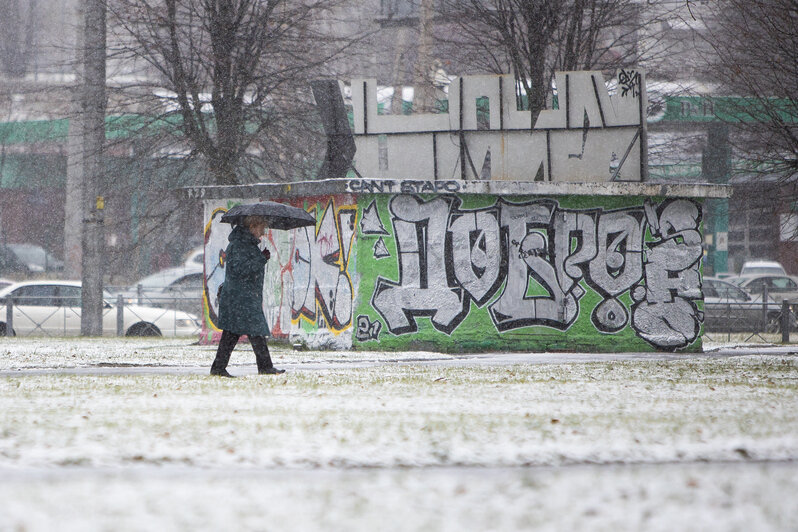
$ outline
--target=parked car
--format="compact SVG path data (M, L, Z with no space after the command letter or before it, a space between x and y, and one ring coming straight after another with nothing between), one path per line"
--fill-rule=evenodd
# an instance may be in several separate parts
M758 275L740 276L734 280L734 284L738 286L750 294L762 294L766 286L769 297L779 304L784 298L792 304L798 304L798 277L785 275L762 274Z
M199 266L203 266L204 262L204 246L199 247L195 248L188 253L184 262L186 267Z
M784 268L779 262L764 260L756 260L744 262L740 272L740 276L745 276L761 274L780 275L787 275L787 274Z
M781 328L781 305L769 298L763 309L762 295L750 294L733 284L717 278L705 277L703 281L704 305L704 321L706 329L710 331L749 332L779 332ZM795 315L793 313L791 328L796 327Z
M28 265L24 262L9 248L5 245L0 245L0 275L22 276L26 276L32 273Z
M79 281L39 280L15 283L0 290L0 335L6 335L7 329L6 317L8 312L7 301L13 299L12 335L76 336L80 334L82 285ZM180 311L136 305L124 305L122 333L128 336L191 336L200 333L200 325L197 316ZM118 308L112 295L106 291L104 297L103 336L114 336L117 330Z
M53 256L42 247L38 245L27 243L6 244L6 246L25 264L31 272L45 272L62 271L64 268L64 263Z
M198 314L201 310L204 274L202 265L194 265L192 266L182 266L159 271L141 279L120 292L126 303L141 304L157 307L175 308Z

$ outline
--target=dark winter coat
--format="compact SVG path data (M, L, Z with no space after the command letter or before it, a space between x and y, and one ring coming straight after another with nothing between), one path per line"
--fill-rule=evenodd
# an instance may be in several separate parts
M258 247L258 239L242 226L236 226L228 237L229 243L226 249L225 270L225 278L220 292L219 313L219 328L239 335L258 336L270 336L270 330L262 309L262 298L264 278L264 268L267 262Z

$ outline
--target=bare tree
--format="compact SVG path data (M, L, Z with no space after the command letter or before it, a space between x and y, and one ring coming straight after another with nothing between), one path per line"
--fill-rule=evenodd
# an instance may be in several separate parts
M612 70L625 66L635 65L644 57L651 61L653 48L647 47L641 38L641 29L648 28L649 43L656 23L664 13L643 19L639 2L632 0L441 0L438 7L441 19L452 31L439 32L439 39L451 53L457 55L465 70L472 69L479 72L512 73L516 79L520 104L521 95L525 94L527 101L523 106L533 111L533 119L546 106L554 71L589 69Z
M110 24L118 57L144 64L143 77L124 88L139 98L130 109L152 108L153 103L146 100L154 94L160 97L152 123L159 131L175 126L183 137L172 137L173 147L159 145L159 150L184 151L186 156L200 156L210 172L213 185L233 185L269 175L271 179L288 180L311 176L324 145L310 94L309 80L326 74L325 63L352 44L352 40L332 37L320 20L333 15L341 0L109 0Z
M26 73L33 55L33 44L35 24L37 13L37 0L29 0L25 2L18 0L0 0L0 27L0 72L10 76L21 77Z
M798 197L796 185L798 178L798 0L720 0L705 19L707 29L706 40L711 47L711 55L707 58L709 73L719 82L722 99L718 99L715 108L716 115L729 124L735 155L748 161L744 172L768 178L758 180L762 186L769 182L777 187L787 186L793 198Z

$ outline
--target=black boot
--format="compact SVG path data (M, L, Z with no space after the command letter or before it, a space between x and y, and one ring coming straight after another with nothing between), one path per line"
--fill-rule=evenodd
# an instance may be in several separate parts
M240 336L228 331L223 331L217 350L216 356L210 370L210 375L229 377L235 377L228 373L226 369L232 352Z
M285 373L285 370L276 368L272 366L272 367L267 368L263 369L259 369L258 372L259 375L272 375L281 374Z
M272 375L285 373L285 370L274 368L265 337L261 336L254 336L249 338L256 356L256 361L259 375Z

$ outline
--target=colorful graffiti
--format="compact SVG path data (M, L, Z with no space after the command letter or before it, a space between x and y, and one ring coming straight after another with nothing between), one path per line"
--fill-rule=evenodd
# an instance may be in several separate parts
M275 336L297 338L309 345L346 349L354 347L396 349L427 345L446 350L494 348L529 349L565 349L574 343L614 350L653 348L663 350L700 348L701 307L701 204L691 199L598 198L580 197L540 198L459 194L392 194L347 194L304 199L294 203L315 214L317 226L289 231L270 231L267 244L272 251L264 289L264 309ZM216 290L224 277L224 250L230 227L217 220L234 202L206 202L206 322L215 331Z
M355 205L336 207L334 200L330 200L322 209L323 213L314 234L308 229L296 233L294 240L294 248L291 259L293 266L292 319L303 317L314 323L322 316L329 329L338 332L350 327L352 323L352 310L354 291L349 272L350 257L354 243L357 209Z
M695 301L701 299L699 269L702 253L700 233L700 206L691 200L669 200L657 206L649 202L640 207L606 210L599 208L577 210L560 208L557 201L546 199L515 203L499 198L488 208L462 210L457 196L442 196L427 201L412 195L396 195L388 204L395 241L399 278L377 277L370 303L382 319L389 334L404 335L418 331L418 319L425 316L438 332L452 336L474 306L480 309L486 306L496 331L500 333L531 327L547 327L565 331L575 323L580 313L580 299L587 293L583 283L602 297L589 317L597 333L616 333L630 324L638 335L657 348L669 349L687 346L696 339L702 319ZM630 313L618 297L629 292L633 300Z
M336 334L351 328L354 288L349 272L351 254L354 243L357 208L345 197L340 198L342 205L337 207L337 198L328 197L306 205L306 209L317 216L317 227L308 227L287 231L270 230L261 245L270 247L272 258L266 267L266 280L264 284L264 312L275 336L288 337L293 329L300 327L300 320L312 326L328 329ZM227 201L210 209L205 229L205 319L209 330L217 332L218 288L224 280L224 255L231 226L220 221L221 215L240 201Z

